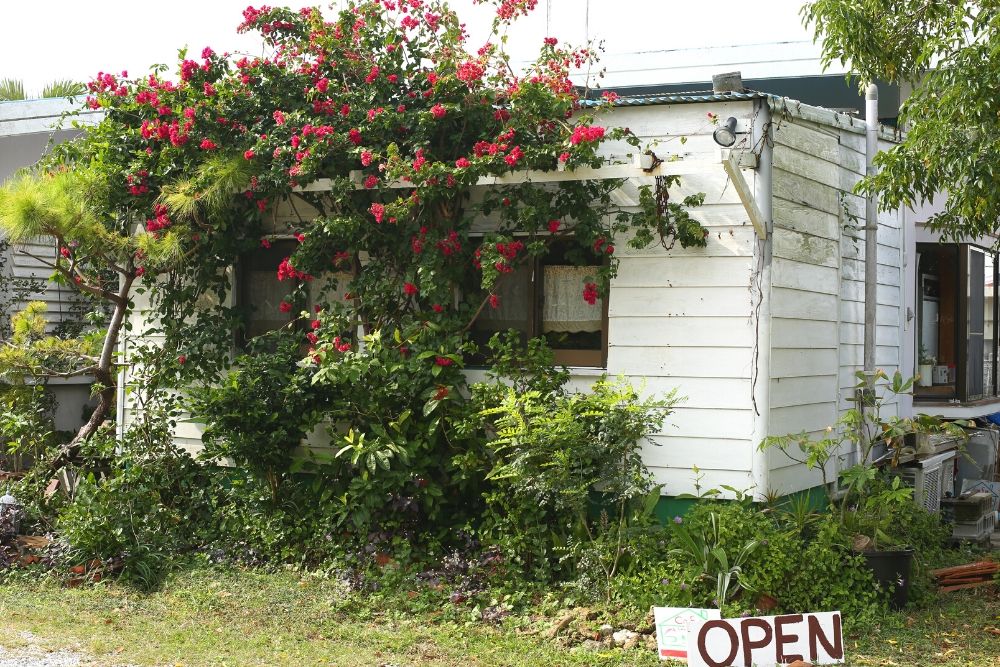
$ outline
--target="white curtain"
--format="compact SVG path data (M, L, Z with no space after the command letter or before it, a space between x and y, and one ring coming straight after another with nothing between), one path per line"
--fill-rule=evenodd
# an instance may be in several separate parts
M603 303L600 298L593 305L583 300L583 292L586 282L593 282L596 274L596 267L584 266L551 265L544 267L543 282L544 286L542 322L542 332L594 332L602 330Z

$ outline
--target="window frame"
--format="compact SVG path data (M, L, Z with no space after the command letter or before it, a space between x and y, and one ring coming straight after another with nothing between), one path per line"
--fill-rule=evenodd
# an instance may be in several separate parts
M600 349L566 349L552 348L555 363L572 368L607 370L609 343L609 312L610 290L609 294L601 299L601 342ZM547 261L547 257L535 257L530 260L529 295L530 306L527 315L527 331L523 332L528 339L543 337L542 322L544 303L544 266L558 266L565 265ZM603 264L583 265L592 266L596 269L607 264L609 258L603 257ZM526 238L526 236L514 235L519 238ZM484 363L477 366L484 367Z
M913 394L913 401L929 403L944 401L955 401L967 403L1000 399L1000 385L998 381L998 350L1000 346L1000 305L998 301L998 279L1000 275L1000 253L977 244L969 243L950 243L931 242L917 244L917 254L922 248L946 246L955 247L958 261L955 289L956 314L954 327L956 368L955 391L949 395L919 395L915 390ZM984 280L988 266L992 264L993 278L993 302L992 306L993 328L991 344L992 352L992 378L988 384L985 375L985 359L983 365L983 393L976 395L970 394L969 387L970 371L969 367L970 331L971 326L970 311L970 257L972 252L982 253L984 257ZM915 304L917 308L917 323L913 331L915 351L919 354L921 339L921 320L919 306ZM915 294L917 299L921 299L921 268L918 261L915 274L916 285ZM984 351L986 343L986 326L984 321L983 339ZM986 260L992 256L992 262Z

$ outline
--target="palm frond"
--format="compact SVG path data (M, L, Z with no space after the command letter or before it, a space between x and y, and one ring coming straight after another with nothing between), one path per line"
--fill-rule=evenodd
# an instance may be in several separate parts
M68 79L63 79L50 82L43 87L41 98L47 98L70 97L83 94L87 91L84 84L80 82Z
M0 82L0 102L7 101L14 101L26 99L25 91L23 81L15 79L2 79Z

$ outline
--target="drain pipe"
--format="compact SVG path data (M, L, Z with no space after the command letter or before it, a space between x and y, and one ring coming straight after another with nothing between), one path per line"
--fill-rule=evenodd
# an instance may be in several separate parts
M865 309L864 346L864 371L870 381L876 369L876 326L877 304L877 203L874 193L866 198L865 253ZM869 178L875 174L873 160L878 148L878 87L871 83L866 90L866 174Z

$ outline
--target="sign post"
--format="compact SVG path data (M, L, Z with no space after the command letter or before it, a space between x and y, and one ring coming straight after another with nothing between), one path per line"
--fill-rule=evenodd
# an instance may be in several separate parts
M688 626L697 621L720 620L720 611L716 609L701 609L662 607L654 607L654 617L659 655L661 659L675 659L683 661L687 658L687 640Z

